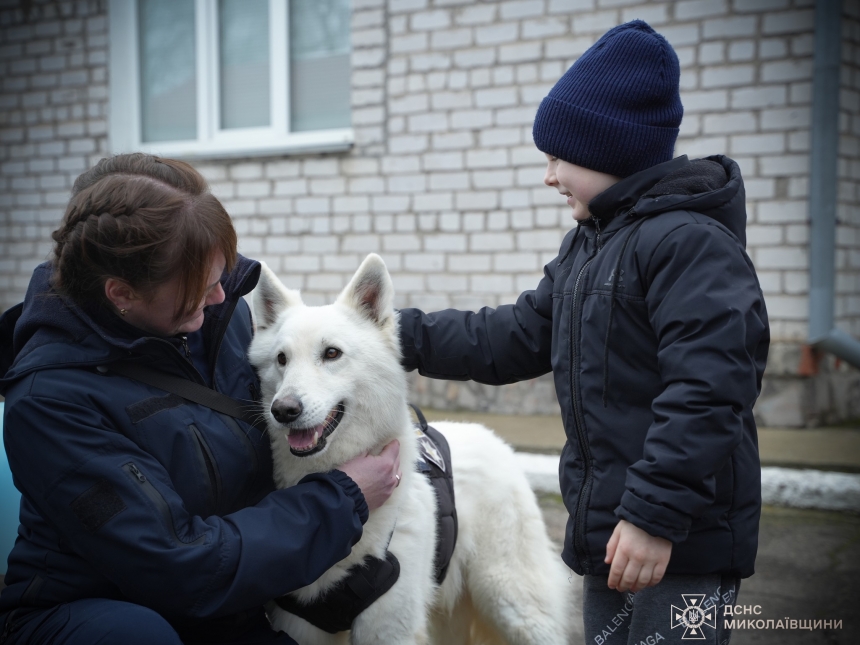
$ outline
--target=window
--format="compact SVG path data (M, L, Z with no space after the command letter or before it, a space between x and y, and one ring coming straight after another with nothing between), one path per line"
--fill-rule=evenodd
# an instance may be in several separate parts
M110 0L110 146L113 152L143 151L178 157L219 157L346 149L353 143L350 122L350 0Z

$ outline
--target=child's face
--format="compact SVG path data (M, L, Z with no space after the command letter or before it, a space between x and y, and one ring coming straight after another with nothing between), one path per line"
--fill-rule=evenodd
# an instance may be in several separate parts
M595 171L575 165L547 154L548 163L544 183L549 186L557 189L560 194L568 196L567 203L572 207L574 220L579 221L588 219L591 215L588 209L588 205L593 198L620 180L619 177Z

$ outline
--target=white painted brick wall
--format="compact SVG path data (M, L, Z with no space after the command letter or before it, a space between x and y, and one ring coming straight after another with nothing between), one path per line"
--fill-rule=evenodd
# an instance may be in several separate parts
M637 17L651 21L679 52L685 117L676 152L693 156L727 153L737 160L745 175L749 211L748 252L759 269L776 341L803 341L806 337L809 142L812 60L812 3L807 0L682 0L662 3L612 0L518 0L491 2L432 2L428 0L353 0L353 121L357 145L347 154L202 162L196 163L236 221L242 252L265 259L292 287L301 288L310 302L330 301L368 251L382 253L398 285L397 305L478 307L512 301L520 290L538 284L543 263L552 257L572 220L556 193L542 185L543 157L531 144L531 123L538 103L571 63L609 27ZM18 2L0 0L0 303L5 308L21 299L34 264L48 256L51 236L74 178L107 152L107 2L32 2L26 21ZM837 321L847 332L860 334L860 1L845 0L840 137Z
M48 257L52 246L50 236L60 219L74 179L106 153L107 87L106 82L107 25L103 2L32 3L28 5L8 1L0 4L0 309L4 309L22 299L33 268Z

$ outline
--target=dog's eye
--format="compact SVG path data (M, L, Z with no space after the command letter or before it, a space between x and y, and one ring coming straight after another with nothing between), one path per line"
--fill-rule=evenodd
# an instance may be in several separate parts
M333 360L338 358L342 355L342 351L334 347L330 347L325 350L324 354L324 358L328 360Z
M279 364L283 366L284 365L286 365L287 361L286 355L282 352L278 354L277 359Z

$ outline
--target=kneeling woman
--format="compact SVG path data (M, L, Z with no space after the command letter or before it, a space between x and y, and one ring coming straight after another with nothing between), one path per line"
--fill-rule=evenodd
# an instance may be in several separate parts
M0 602L0 641L5 645L29 643L161 643L295 643L289 636L270 631L263 609L265 602L309 583L350 552L371 509L383 504L398 482L399 448L394 442L377 457L363 456L330 473L310 476L291 489L273 490L269 437L250 424L116 373L111 364L135 362L209 387L252 406L258 395L258 380L244 356L254 330L244 296L256 285L260 264L237 255L235 230L223 206L210 194L203 178L186 163L137 154L107 158L77 179L62 224L54 234L54 258L36 269L24 302L0 318L0 392L6 397L4 441L16 485L22 493L19 535L11 555Z

